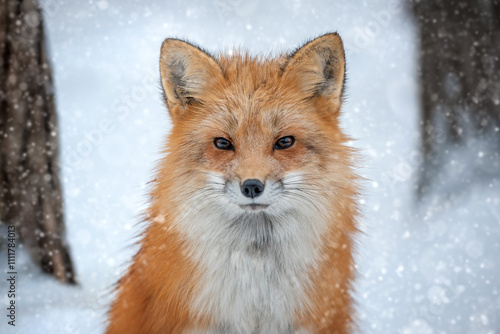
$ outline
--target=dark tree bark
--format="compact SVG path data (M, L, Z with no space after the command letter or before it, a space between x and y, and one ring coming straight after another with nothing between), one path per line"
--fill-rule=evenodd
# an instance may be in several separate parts
M421 105L421 129L424 164L419 186L420 196L430 184L432 167L439 164L437 157L443 144L461 145L472 136L480 136L500 125L500 0L412 0L412 9L417 21L420 40L420 83Z
M63 207L58 160L58 131L50 64L47 56L41 11L36 0L0 0L0 187L0 222L15 225L21 240L28 248L34 261L40 266L42 270L53 275L62 282L76 283L71 259L64 237L64 224Z

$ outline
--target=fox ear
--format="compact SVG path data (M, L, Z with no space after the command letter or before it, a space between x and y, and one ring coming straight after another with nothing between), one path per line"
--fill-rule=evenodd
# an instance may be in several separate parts
M340 104L343 92L345 76L345 57L342 40L337 33L330 33L319 37L307 43L291 54L285 67L283 75L298 84L299 88L307 97L318 96L322 96Z
M172 114L175 107L179 106L183 108L193 100L199 100L208 89L214 81L223 77L222 72L220 67L213 57L208 54L197 47L178 39L166 39L161 46L160 65L161 79L169 110Z

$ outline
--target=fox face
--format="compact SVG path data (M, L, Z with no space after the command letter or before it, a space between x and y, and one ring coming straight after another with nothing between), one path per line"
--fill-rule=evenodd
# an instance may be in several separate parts
M215 58L200 49L180 40L169 39L164 42L160 64L165 97L174 125L170 140L171 153L175 153L179 170L191 168L184 181L192 186L185 196L185 202L194 197L197 206L202 202L211 202L217 211L233 218L254 213L276 216L305 207L318 211L325 196L330 196L345 177L341 174L349 163L344 145L346 139L338 125L345 71L344 55L341 41L337 34L328 34L307 44L292 54L263 60L240 53Z
M220 206L236 214L242 214L262 211L272 215L279 215L294 208L298 203L293 202L315 201L315 197L321 195L316 173L326 161L321 153L323 147L329 141L321 135L319 121L307 117L307 104L294 101L288 106L284 105L284 101L276 101L270 93L266 101L251 103L252 112L244 111L234 114L238 120L232 127L228 124L229 132L220 131L214 138L208 138L209 143L202 160L206 162L205 168L209 171L207 188L211 187L220 193ZM206 128L217 127L215 123Z

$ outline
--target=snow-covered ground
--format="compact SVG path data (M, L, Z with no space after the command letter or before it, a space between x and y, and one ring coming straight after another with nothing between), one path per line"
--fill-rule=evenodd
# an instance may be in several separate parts
M92 1L44 0L43 6L55 77L60 122L67 233L80 284L76 287L64 287L35 269L25 254L18 254L18 315L16 328L7 327L5 315L0 323L0 333L102 333L111 285L117 280L136 249L133 244L153 167L170 124L161 100L157 67L161 41L168 36L186 38L213 51L244 45L253 54L283 51L295 47L308 39L329 31L338 31L346 43L348 66L347 102L344 107L343 125L367 159L362 172L367 178L363 225L364 235L359 238L358 256L359 272L356 288L360 333L500 333L500 182L487 180L464 187L451 167L448 175L455 186L436 192L419 206L414 203L413 188L421 156L418 146L418 107L416 83L416 33L409 15L400 2L392 0L311 1L299 0L257 1L229 0L197 1ZM469 155L453 157L458 170L471 170L472 161L489 158L469 150ZM0 300L6 300L3 278Z

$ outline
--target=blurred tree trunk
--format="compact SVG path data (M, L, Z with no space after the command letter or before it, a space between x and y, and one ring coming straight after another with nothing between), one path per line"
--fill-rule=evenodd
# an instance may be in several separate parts
M420 40L420 68L421 124L422 144L424 155L424 162L419 187L419 194L422 195L432 180L433 165L439 165L437 155L444 144L462 145L465 139L497 131L497 138L500 134L497 129L500 125L500 0L411 0L412 9L417 21Z
M52 79L49 61L47 56L41 11L36 0L0 0L0 187L0 221L15 225L20 240L29 250L33 259L44 271L53 275L62 282L75 283L74 271L68 249L64 239L64 221L62 197L58 161L58 132Z

